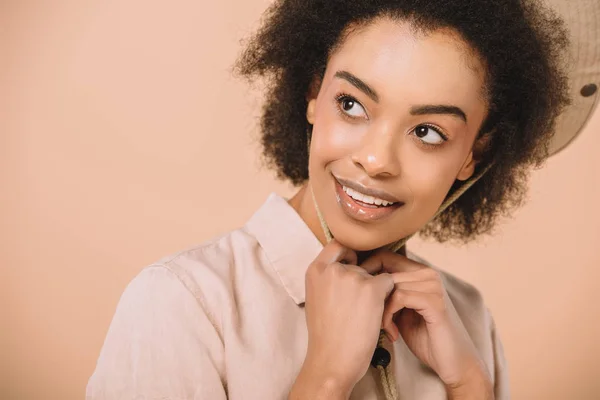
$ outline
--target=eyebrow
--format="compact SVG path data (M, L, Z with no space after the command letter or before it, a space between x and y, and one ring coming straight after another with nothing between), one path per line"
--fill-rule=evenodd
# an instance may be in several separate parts
M376 91L372 88L366 83L354 75L347 71L340 70L336 72L334 76L338 78L343 79L347 81L358 89L364 93L370 98L377 103L379 102L379 97Z
M430 115L434 114L455 116L461 119L466 123L467 119L466 113L459 107L451 105L420 105L411 107L410 114L413 115ZM377 103L379 102L379 96L375 90L365 82L348 71L341 70L336 72L334 76L347 81L365 94L370 98Z
M456 106L446 105L419 105L417 106L413 106L410 111L411 115L420 115L443 114L456 116L462 119L467 124L467 118L466 114L463 110Z

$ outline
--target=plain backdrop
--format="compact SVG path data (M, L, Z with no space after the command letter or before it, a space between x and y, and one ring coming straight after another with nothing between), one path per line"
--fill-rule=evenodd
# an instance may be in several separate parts
M0 3L0 285L0 399L81 399L120 295L133 276L148 263L243 224L272 190L288 197L294 188L275 180L273 174L261 166L256 139L260 94L230 74L230 68L240 49L240 41L254 29L269 0L174 1L108 0L100 1L60 0L6 0ZM461 248L412 239L407 246L423 257L478 286L495 316L509 363L514 400L600 399L600 249L600 115L598 111L579 138L532 175L528 204L498 226L495 235Z

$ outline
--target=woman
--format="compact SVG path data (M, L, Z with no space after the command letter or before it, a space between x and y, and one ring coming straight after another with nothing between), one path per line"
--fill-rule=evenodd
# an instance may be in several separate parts
M417 231L442 241L450 239L467 241L490 231L497 219L522 201L528 169L544 161L557 116L567 103L566 80L559 66L559 55L567 40L560 21L534 1L359 0L355 1L277 0L268 10L262 27L251 41L237 64L238 72L247 77L266 76L270 85L262 119L264 155L279 176L301 187L290 201L272 194L244 227L161 260L143 270L128 286L120 301L86 394L89 399L120 398L161 399L375 399L400 397L404 399L508 399L507 367L492 318L477 289L406 251L403 243Z

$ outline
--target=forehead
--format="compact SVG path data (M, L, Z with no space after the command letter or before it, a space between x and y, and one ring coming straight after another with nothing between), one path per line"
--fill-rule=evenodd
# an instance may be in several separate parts
M369 23L352 29L343 39L329 59L327 73L330 79L337 70L347 70L376 87L382 98L392 97L396 94L420 97L427 93L427 101L456 103L485 102L484 89L485 69L475 51L454 32L448 29L441 29L429 32L416 31L410 23L386 18L379 18Z

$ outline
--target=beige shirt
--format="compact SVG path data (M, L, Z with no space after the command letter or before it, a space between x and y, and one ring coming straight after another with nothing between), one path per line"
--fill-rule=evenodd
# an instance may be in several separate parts
M307 348L307 333L304 304L306 269L323 247L294 209L280 196L273 193L243 227L192 248L164 258L142 270L127 287L119 302L94 371L87 385L86 399L149 399L255 400L286 399L304 360ZM451 299L467 330L494 378L496 400L509 399L507 372L502 346L495 329L494 322L479 293L474 287L444 272L444 283ZM390 350L399 393L402 399L438 400L447 399L443 384L434 372L421 364L399 338ZM350 398L367 400L384 399L377 371L371 368L355 387ZM427 263L410 252L407 257L422 263Z

